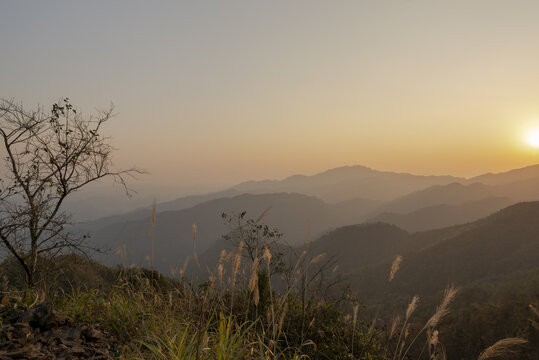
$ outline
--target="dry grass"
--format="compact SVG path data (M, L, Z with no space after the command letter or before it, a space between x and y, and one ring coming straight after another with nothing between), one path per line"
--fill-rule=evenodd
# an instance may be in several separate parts
M515 346L516 347L522 346L528 342L524 339L518 338L508 338L500 340L493 345L483 351L478 358L478 360L484 360L496 358L503 358L508 359L513 358L519 353L515 350Z
M430 359L444 360L446 355L439 340L439 332L436 328L449 311L449 307L459 291L453 285L447 288L438 307L422 328L410 325L419 303L419 296L413 296L403 317L395 317L387 334L387 341L381 348L379 344L380 333L375 328L376 316L370 328L359 320L359 302L349 297L345 305L327 302L318 296L311 277L319 276L327 263L325 254L310 255L308 250L301 251L294 265L282 276L289 280L280 283L280 291L274 291L272 261L276 256L267 244L262 245L253 260L241 261L245 256L244 240L240 240L236 250L229 253L223 250L214 269L208 269L209 281L200 284L184 279L189 264L187 257L181 269L171 269L171 274L179 276L174 280L168 279L153 271L138 269L121 269L115 283L107 290L89 290L77 289L69 295L63 294L53 298L58 309L80 321L101 323L125 344L120 358L127 359L314 359L324 358L333 352L342 358L407 360L411 347L423 349ZM507 338L499 341L481 353L478 360L513 356L517 348L527 342L519 338ZM388 283L394 280L404 258L399 255L394 259L389 272ZM197 227L193 223L193 255L196 267L200 270L196 248ZM151 221L152 232L155 226L156 210L154 205ZM423 344L416 341L423 332L427 338ZM125 247L117 250L118 256L125 256ZM332 274L335 265L331 265L324 274ZM537 309L530 305L531 311L539 317ZM153 240L152 236L152 269L153 265Z

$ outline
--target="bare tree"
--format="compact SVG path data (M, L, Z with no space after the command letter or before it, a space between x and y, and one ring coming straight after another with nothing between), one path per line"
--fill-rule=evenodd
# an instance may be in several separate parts
M276 274L281 274L286 269L285 258L285 253L292 251L291 247L281 239L283 235L277 228L272 228L261 221L269 212L272 207L268 207L257 219L247 218L247 212L243 211L240 213L222 213L221 217L229 228L229 232L223 236L224 240L231 243L236 249L241 241L243 243L242 250L242 255L248 258L251 264L258 258L261 263L266 248L270 251L272 259L269 276Z
M5 173L0 180L0 242L12 256L16 258L24 270L28 288L35 287L39 256L53 256L67 249L84 252L83 238L67 231L66 227L70 222L71 216L62 210L62 204L69 195L91 183L106 177L112 177L129 194L125 178L142 172L135 168L120 170L113 169L112 154L114 149L100 133L103 124L113 117L112 105L108 110L100 111L95 117L83 118L70 103L67 98L60 103L54 103L49 112L41 107L33 111L26 111L22 105L10 100L0 100L0 140L2 144L1 151L5 153Z

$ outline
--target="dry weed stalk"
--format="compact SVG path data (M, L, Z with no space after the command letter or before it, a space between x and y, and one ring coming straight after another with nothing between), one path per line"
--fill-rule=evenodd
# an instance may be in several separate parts
M426 323L423 327L416 335L410 343L401 358L404 359L415 342L421 333L426 330L431 331L438 324L442 317L443 317L449 312L448 307L451 302L459 290L452 285L451 285L445 290L443 299L441 303L437 308L434 314Z
M392 323L392 325L390 331L388 340L390 340L393 336L394 335L399 324L401 319L399 315L397 315L394 319Z
M255 222L257 223L261 220L268 214L272 207L271 205L267 207L256 220Z
M219 264L217 268L217 274L220 286L224 285L223 284L223 275L224 271L223 264Z
M415 311L419 302L419 298L416 294L412 299L407 308L405 318L397 343L394 353L393 360L394 360L402 354L403 349L405 341L404 340L408 337L409 333L409 324L408 322L411 316ZM403 338L404 335L404 339Z
M446 315L449 312L448 307L456 295L458 291L452 284L450 287L446 289L444 293L444 297L442 302L437 308L435 313L426 323L425 327L430 327L432 328L436 326L442 317Z
M259 261L258 257L256 257L252 265L252 272L251 277L249 281L249 290L253 295L253 299L255 306L257 306L259 302L259 298L258 279L258 267Z
M500 340L485 350L479 355L478 360L483 360L495 358L507 358L510 356L514 356L517 352L512 348L514 347L521 346L527 343L527 341L521 338L508 338Z
M389 282L391 282L394 278L400 267L400 265L402 261L402 256L398 255L395 259L392 264L390 273L389 278Z
M309 266L314 265L322 260L326 255L325 253L321 253L315 257L310 261Z
M357 320L357 317L359 308L359 304L355 304L353 308L353 318L352 337L351 347L352 349L352 357L354 354L354 346L355 332Z
M182 280L185 273L186 272L189 261L189 256L187 256L184 261L183 267L182 268L179 272L180 280Z
M197 225L194 223L192 224L193 242L193 255L195 262L197 265L200 270L200 264L196 249L197 228Z
M413 313L414 313L417 307L419 301L419 297L418 296L414 296L412 299L412 301L410 302L406 311L406 315L405 320L408 321Z
M156 213L156 201L154 198L152 209L151 224L150 235L152 244L151 245L151 264L152 274L154 270L154 263L155 243L155 237L154 233L155 229Z

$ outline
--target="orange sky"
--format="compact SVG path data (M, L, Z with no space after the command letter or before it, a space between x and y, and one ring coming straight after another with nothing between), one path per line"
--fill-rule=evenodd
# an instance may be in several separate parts
M20 99L27 106L46 105L66 96L86 114L114 102L118 115L107 129L118 149L116 160L122 167L135 164L150 171L144 182L218 187L249 179L278 178L297 173L310 174L338 166L360 164L378 169L426 174L446 174L469 176L539 163L539 152L524 142L526 130L539 126L539 3L532 1L444 2L314 1L275 1L264 3L245 1L179 3L175 1L154 3L133 1L54 2L40 3L20 1L0 3L0 42L2 65L0 69L0 97Z

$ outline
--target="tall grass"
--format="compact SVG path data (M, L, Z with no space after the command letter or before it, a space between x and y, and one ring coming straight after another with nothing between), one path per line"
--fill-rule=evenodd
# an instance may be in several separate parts
M152 235L152 270L133 268L119 268L109 286L98 289L75 288L70 291L63 290L50 298L58 310L83 322L98 323L122 343L122 352L118 357L125 359L309 359L359 359L408 360L412 349L418 350L419 358L445 359L445 351L439 341L438 325L450 310L450 305L459 291L453 286L447 288L438 307L422 326L410 325L419 302L418 295L412 298L402 318L398 315L386 331L386 341L382 341L382 330L375 328L377 315L370 326L360 320L360 304L349 292L329 301L320 295L318 278L325 273L331 273L335 266L325 254L310 254L308 236L305 248L289 266L285 272L275 272L276 255L269 244L262 243L253 258L245 256L244 239L240 239L237 248L229 253L223 250L214 269L208 269L208 280L201 283L184 279L189 263L187 258L181 270L171 267L172 278L165 277L153 270L153 239ZM500 355L509 354L525 342L521 339L511 338L500 341L484 351L478 360L484 360ZM397 255L389 270L388 283L398 280L398 273L403 257ZM193 248L194 266L201 272L196 249L196 225L193 225ZM153 233L156 212L154 204L151 227Z

